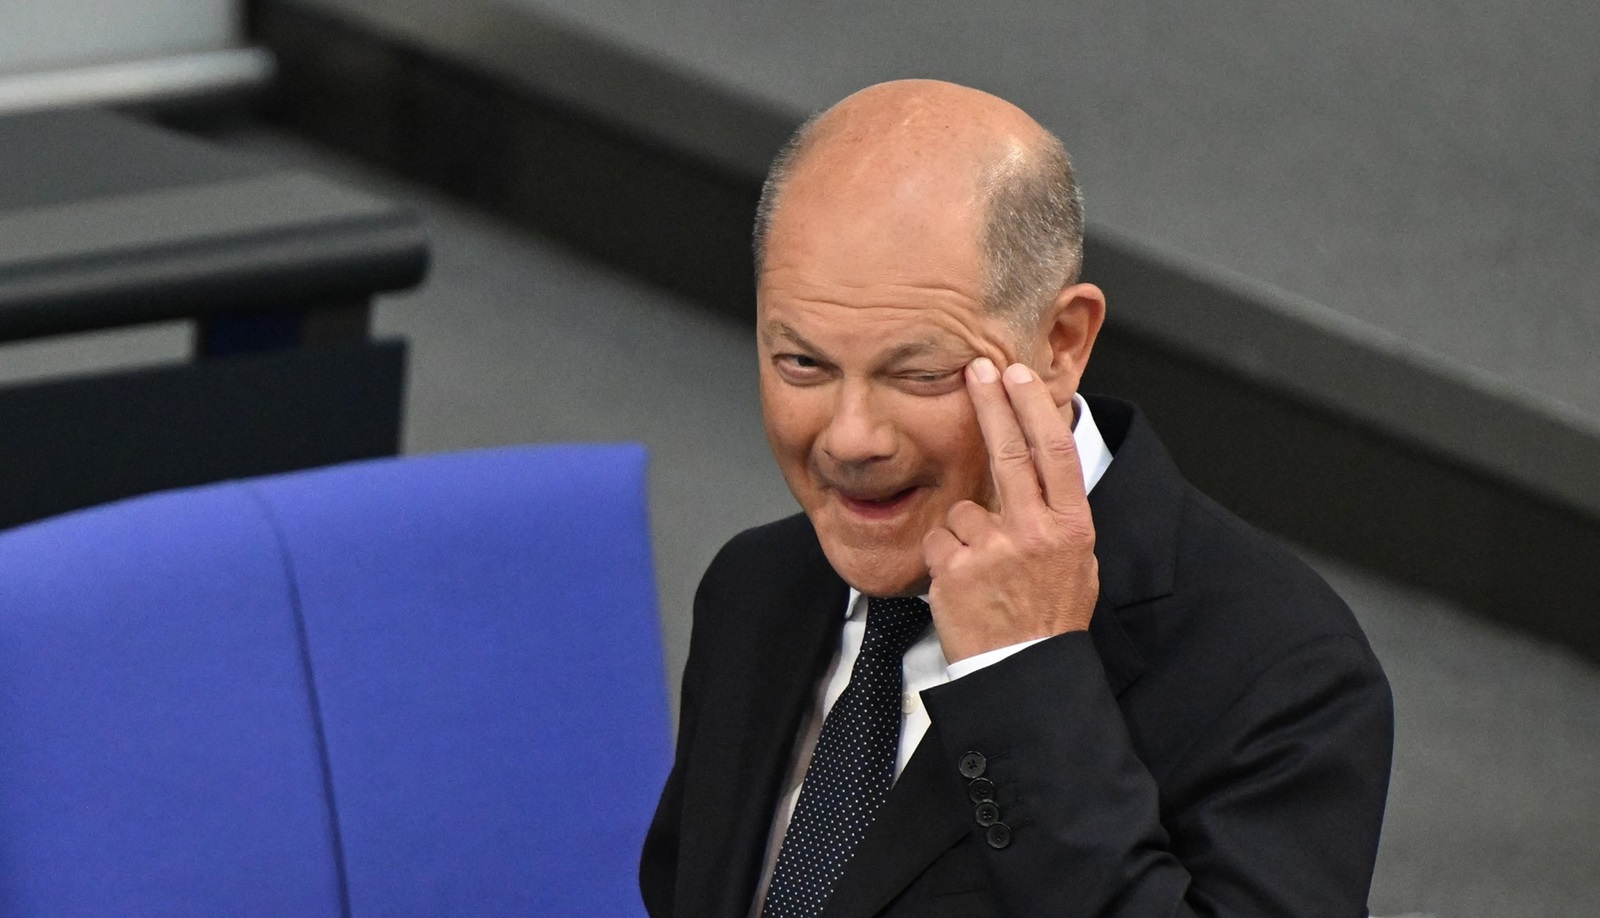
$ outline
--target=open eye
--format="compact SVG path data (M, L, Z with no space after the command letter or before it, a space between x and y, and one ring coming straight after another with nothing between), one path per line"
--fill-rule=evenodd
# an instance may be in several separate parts
M817 381L822 377L826 370L825 366L814 358L804 354L781 353L773 355L773 361L780 374L788 381L798 383Z

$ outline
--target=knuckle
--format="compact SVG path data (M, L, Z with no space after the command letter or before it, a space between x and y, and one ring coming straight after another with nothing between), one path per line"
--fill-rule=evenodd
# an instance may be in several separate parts
M1017 514L1012 530L1012 535L1019 549L1029 554L1051 555L1067 547L1092 550L1095 538L1092 522L1075 514L1059 514L1045 512Z
M1091 556L1094 548L1094 536L1092 530L1085 530L1073 527L1061 530L1053 543L1058 550L1063 548L1073 553L1085 556Z
M994 455L996 461L1004 463L1014 463L1031 462L1032 454L1026 440L1019 436L1008 436L995 446Z
M1096 534L1092 525L1084 525L1074 530L1075 540L1090 549L1094 548L1096 544Z
M1005 550L1006 544L1004 535L990 528L975 534L968 546L974 550L982 552L988 556Z
M1076 453L1076 443L1070 432L1055 432L1043 438L1042 447L1043 451L1049 455L1058 457L1071 455Z
M1065 519L1062 527L1068 539L1075 544L1085 545L1092 548L1096 540L1096 534L1092 520L1087 514L1072 514Z

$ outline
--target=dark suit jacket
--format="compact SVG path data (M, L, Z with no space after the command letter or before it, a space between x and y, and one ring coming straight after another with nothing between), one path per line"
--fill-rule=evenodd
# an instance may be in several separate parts
M1090 631L1051 638L979 672L923 693L932 724L840 880L827 910L829 916L1341 916L1364 916L1391 764L1392 704L1384 674L1345 604L1302 562L1186 485L1143 418L1127 403L1092 398L1092 410L1115 459L1091 496L1101 585ZM676 759L643 851L640 885L655 918L745 918L763 865L764 844L800 723L839 638L847 587L828 565L808 520L798 515L736 536L712 563L697 594L692 642L684 677ZM978 822L957 762L968 750L982 753L1011 841L993 848Z

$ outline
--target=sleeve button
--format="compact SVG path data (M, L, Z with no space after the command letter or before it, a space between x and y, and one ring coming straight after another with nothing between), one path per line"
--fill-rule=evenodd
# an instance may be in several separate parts
M978 825L987 828L999 823L1001 814L997 805L992 802L984 802L977 805L975 809L975 818Z
M997 849L1006 848L1011 842L1012 835L1010 827L1002 822L998 822L988 827L985 835L987 844L991 847Z
M961 757L959 764L959 771L962 776L969 779L975 779L981 777L986 769L986 758L980 753L973 751L969 751Z
M987 778L978 778L971 781L968 788L969 799L974 803L979 803L995 800L995 784Z

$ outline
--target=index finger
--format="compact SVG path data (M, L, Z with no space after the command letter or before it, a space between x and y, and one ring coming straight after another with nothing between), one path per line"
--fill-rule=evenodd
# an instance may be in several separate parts
M1012 364L1003 375L1004 385L1024 436L1032 449L1033 462L1046 504L1056 511L1065 511L1087 501L1082 467L1071 423L1066 420L1045 383L1022 364Z
M999 371L988 358L980 357L968 364L966 381L990 460L991 473L1002 513L1023 511L1044 506L1043 492L1030 447L1010 398L1001 382Z

